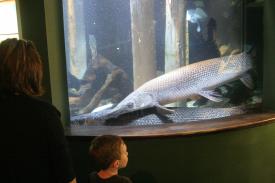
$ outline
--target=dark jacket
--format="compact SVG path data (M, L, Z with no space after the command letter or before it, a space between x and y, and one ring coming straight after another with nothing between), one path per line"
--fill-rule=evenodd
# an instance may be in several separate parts
M101 179L97 174L97 172L93 172L89 174L89 183L132 183L132 182L128 177L117 175L115 175L107 179Z
M68 182L75 177L72 166L72 163L60 118L60 114L56 108L50 104L30 97L29 96L0 93L0 148L0 166L1 182L10 183L20 182L59 183Z

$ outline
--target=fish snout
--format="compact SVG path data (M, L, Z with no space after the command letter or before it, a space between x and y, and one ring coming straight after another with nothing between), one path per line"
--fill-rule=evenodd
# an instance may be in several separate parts
M92 120L99 121L103 121L109 118L113 115L112 109L105 109L100 111L94 112L93 111L90 115L90 117Z
M117 118L119 115L129 112L128 110L122 107L118 106L115 107L110 109L105 109L100 111L94 112L91 113L91 119L93 120L100 121L104 121L111 118Z

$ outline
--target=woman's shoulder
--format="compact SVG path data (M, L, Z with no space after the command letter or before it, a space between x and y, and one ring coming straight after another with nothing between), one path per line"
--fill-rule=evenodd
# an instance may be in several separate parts
M21 94L16 94L9 92L4 92L0 90L0 103L8 108L11 106L19 108L23 110L26 109L30 109L34 111L48 111L58 113L60 112L57 109L57 108L47 101L37 97L34 97Z
M29 103L31 103L38 109L42 111L49 112L53 113L52 112L59 114L57 115L60 115L60 113L58 109L53 105L47 101L46 101L42 99L31 97L29 97Z
M47 101L44 100L39 98L23 95L16 95L12 97L11 96L12 103L17 104L17 108L21 108L24 111L33 111L34 114L39 114L43 115L54 114L60 116L60 113L56 107Z
M60 120L61 114L57 108L53 105L48 102L41 99L35 98L30 97L28 100L29 104L33 107L31 107L34 113L36 114L32 115L36 118L40 118L41 122L42 122L50 129L61 129L61 125Z

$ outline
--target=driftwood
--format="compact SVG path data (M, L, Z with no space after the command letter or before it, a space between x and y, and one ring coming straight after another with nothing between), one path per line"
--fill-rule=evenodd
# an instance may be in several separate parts
M81 114L85 113L90 112L95 108L97 107L101 100L103 95L110 86L113 81L119 76L117 75L124 74L123 70L122 70L118 68L116 69L115 69L109 74L108 75L103 85L102 86L96 93L91 100L88 105L87 105L82 109L78 112Z
M129 79L127 73L121 68L114 64L108 59L102 55L97 52L96 38L92 35L89 35L89 45L91 53L91 57L90 59L83 77L80 81L80 86L78 90L72 88L69 90L70 94L70 107L76 109L72 113L77 115L90 112L106 100L109 100L111 102L118 102L122 98L126 96L131 90L132 84Z
M71 92L77 99L71 100L70 104L77 110L73 113L78 114L88 113L100 105L100 103L105 102L102 100L108 100L112 102L118 102L122 98L126 96L131 90L132 85L130 81L126 72L122 69L100 54L96 54L96 56L92 58L83 77L81 81L81 85L79 89Z

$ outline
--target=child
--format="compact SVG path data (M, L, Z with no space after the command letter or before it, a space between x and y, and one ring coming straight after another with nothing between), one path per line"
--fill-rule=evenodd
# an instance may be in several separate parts
M109 183L132 183L132 181L127 177L118 175L118 171L120 168L124 168L127 166L128 158L127 146L126 145L121 137L113 135L103 135L98 137L97 137L91 142L91 146L90 147L89 152L91 156L96 162L98 166L99 170L98 172L94 172L90 173L89 177L90 183L102 183L100 182Z

